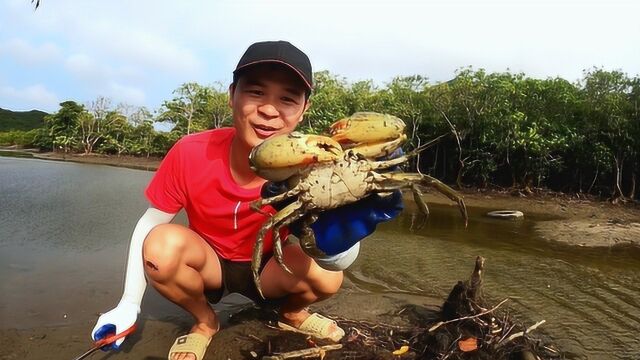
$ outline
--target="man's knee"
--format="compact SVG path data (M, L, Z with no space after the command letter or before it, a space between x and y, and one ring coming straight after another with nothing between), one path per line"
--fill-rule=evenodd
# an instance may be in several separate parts
M323 297L328 297L333 295L337 293L341 287L343 280L343 272L341 271L336 272L323 270L318 270L324 273L316 279L313 283L314 292L319 295Z
M186 245L187 239L183 226L172 224L162 224L153 228L144 241L143 250L143 257L145 272L152 280L159 282L163 282L171 278L176 272L179 266L181 257Z
M324 297L328 297L338 292L343 282L343 271L333 271L325 270L316 263L297 245L290 245L285 248L285 262L299 278L304 278L309 285L313 290L313 292Z

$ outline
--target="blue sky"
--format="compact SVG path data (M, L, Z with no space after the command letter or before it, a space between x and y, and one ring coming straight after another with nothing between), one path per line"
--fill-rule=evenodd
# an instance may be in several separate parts
M71 99L86 104L99 96L156 111L180 84L193 81L207 86L219 82L227 86L231 79L231 72L245 48L254 41L280 39L289 40L309 54L315 70L328 70L351 81L371 79L382 86L396 75L424 75L434 82L450 80L457 69L469 65L491 71L514 71L540 78L559 76L572 81L579 80L583 70L596 66L610 70L619 69L633 76L640 74L640 0L543 0L533 1L515 0L493 1L477 0L309 1L255 0L251 1L127 0L93 1L45 0L36 12L28 0L0 0L0 107L15 110L38 109L51 112L57 110L60 102Z

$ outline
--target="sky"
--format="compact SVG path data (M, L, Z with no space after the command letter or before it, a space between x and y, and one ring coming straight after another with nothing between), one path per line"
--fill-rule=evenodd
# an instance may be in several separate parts
M631 76L640 75L640 0L505 0L501 1L471 0L368 0L288 0L200 0L125 0L94 1L44 0L36 11L29 0L0 0L0 108L19 111L36 109L55 113L62 101L71 100L86 104L100 96L108 97L112 102L145 107L152 111L158 110L164 101L172 99L174 90L187 81L227 87L231 80L231 74L244 50L253 42L267 40L288 40L308 54L315 71L327 70L350 81L370 80L382 87L395 76L422 75L434 83L453 79L457 70L468 66L493 72L522 72L534 78L561 77L571 81L579 81L585 69L621 70Z

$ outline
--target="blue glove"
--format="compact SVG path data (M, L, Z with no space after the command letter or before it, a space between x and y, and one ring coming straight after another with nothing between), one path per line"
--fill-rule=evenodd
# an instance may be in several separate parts
M403 210L402 195L400 191L394 191L390 196L382 197L377 194L373 194L361 200L321 213L311 227L314 232L316 240L316 246L327 255L334 255L346 251L365 237L373 233L378 223L390 220L397 216ZM296 236L296 226L292 226L291 230Z
M104 325L94 332L93 336L95 341L114 335L116 332L116 326L112 324ZM104 346L100 349L104 351L115 350L119 350L119 346L115 342Z
M381 196L377 194L372 194L359 201L320 213L317 220L310 226L315 235L316 246L326 254L331 255L339 254L347 250L374 231L378 223L389 220L397 216L403 210L402 193L398 190L387 196ZM261 195L264 198L272 197L286 191L286 187L284 183L267 182L262 188ZM293 234L299 236L301 232L301 220L288 227ZM274 207L279 210L291 203L295 198L275 204ZM398 156L403 153L401 151L390 155L393 157Z

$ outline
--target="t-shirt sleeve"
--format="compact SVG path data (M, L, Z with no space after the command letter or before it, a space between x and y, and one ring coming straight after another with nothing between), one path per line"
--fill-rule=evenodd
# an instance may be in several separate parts
M186 192L184 180L184 170L181 157L181 143L179 141L171 148L161 163L147 187L145 191L146 198L153 206L162 211L170 213L176 213L185 206L186 200Z

